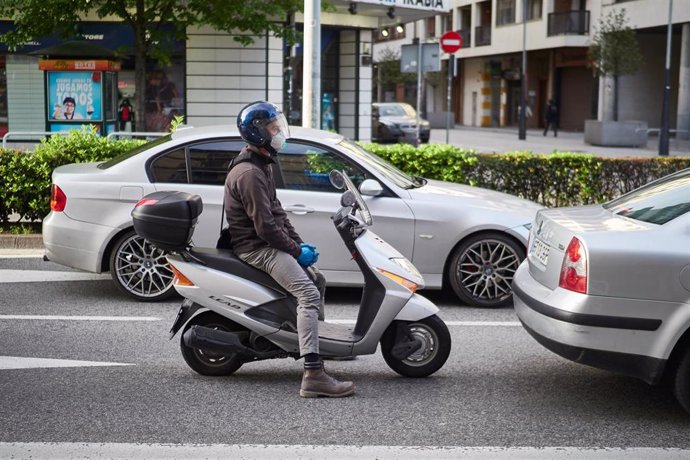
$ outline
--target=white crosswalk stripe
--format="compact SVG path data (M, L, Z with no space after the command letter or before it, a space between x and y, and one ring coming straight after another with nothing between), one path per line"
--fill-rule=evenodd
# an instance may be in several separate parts
M123 443L68 443L62 442L40 443L20 443L0 442L0 458L65 459L79 458L100 459L187 459L191 458L247 460L273 458L311 460L327 458L331 460L342 459L355 460L376 458L380 460L413 458L422 460L431 459L473 459L477 458L494 460L513 459L541 460L546 459L576 459L580 460L597 459L679 459L688 458L690 450L671 448L588 448L566 447L512 447L396 446L302 445L238 445L216 444L149 444Z
M35 270L22 270L0 269L0 283L20 283L43 282L68 281L108 280L112 277L108 274L100 274L81 272L53 271Z

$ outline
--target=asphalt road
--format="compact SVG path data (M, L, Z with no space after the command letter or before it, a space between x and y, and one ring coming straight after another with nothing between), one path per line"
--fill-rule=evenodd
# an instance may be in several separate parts
M291 360L274 360L244 365L234 376L220 378L202 377L189 369L180 355L178 338L168 341L168 331L178 309L179 300L149 304L129 300L108 280L42 281L35 276L37 270L48 280L57 271L81 274L38 259L0 259L0 443L152 443L262 445L447 446L622 448L690 448L690 416L681 410L667 389L566 361L542 348L518 324L513 309L483 310L455 305L454 299L434 291L426 294L441 307L440 316L449 323L454 347L444 368L428 379L406 379L389 370L379 353L349 361L326 363L334 375L356 381L356 396L338 400L304 400L298 396L302 364ZM328 289L326 319L355 319L360 291L355 289ZM8 368L22 361L18 358L38 358L124 364L99 366ZM32 282L7 282L16 269L33 274Z

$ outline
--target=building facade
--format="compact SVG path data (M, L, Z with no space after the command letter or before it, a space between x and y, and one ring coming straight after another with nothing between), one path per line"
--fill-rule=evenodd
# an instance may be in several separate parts
M437 41L444 32L455 29L463 39L463 48L454 54L458 64L452 83L452 100L450 110L454 112L455 123L470 126L493 127L517 126L520 103L523 47L526 53L526 98L530 116L527 120L527 128L543 127L545 109L549 99L553 99L559 108L561 129L583 131L586 119L609 120L613 113L613 88L611 79L597 77L588 64L587 51L600 19L613 11L624 9L629 24L637 34L644 62L636 74L619 77L619 119L643 121L650 127L659 127L661 122L669 0L453 0L450 14L406 25L404 38L378 40L374 47L375 57L389 47L395 49L417 37L424 41ZM690 0L673 0L671 64L671 127L683 132L690 129ZM426 95L423 110L430 114L446 110L447 85L427 83L424 88Z

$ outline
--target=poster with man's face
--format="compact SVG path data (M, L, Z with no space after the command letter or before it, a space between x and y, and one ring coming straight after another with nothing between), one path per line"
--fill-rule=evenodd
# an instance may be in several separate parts
M102 120L101 87L101 73L88 71L50 71L48 75L48 119L52 121L73 120Z

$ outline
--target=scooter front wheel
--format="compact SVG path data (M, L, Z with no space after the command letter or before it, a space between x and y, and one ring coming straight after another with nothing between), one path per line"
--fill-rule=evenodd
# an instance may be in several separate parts
M388 328L381 339L381 349L383 357L390 368L402 376L417 378L429 376L439 370L445 363L450 353L451 345L451 339L449 331L444 322L438 316L434 315L418 321L405 322L411 334L422 342L422 347L411 355L403 359L399 359L393 356L392 352L395 342L397 325L394 321Z
M184 333L190 328L195 325L202 326L228 332L235 332L243 329L239 325L213 312L206 312L195 317L186 325L180 336L180 345L183 358L190 368L202 375L213 376L225 376L230 375L238 370L244 362L239 355L234 353L228 354L223 354L201 350L185 345L184 340Z

